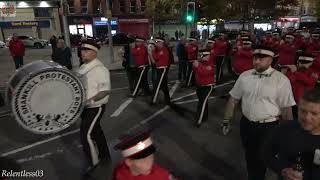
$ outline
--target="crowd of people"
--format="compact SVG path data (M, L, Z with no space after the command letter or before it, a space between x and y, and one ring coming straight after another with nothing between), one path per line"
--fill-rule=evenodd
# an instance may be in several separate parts
M284 180L314 180L320 178L319 154L320 144L320 100L320 93L318 88L320 72L320 31L309 32L305 27L303 30L288 28L287 32L266 32L264 36L258 38L247 31L240 31L234 46L226 39L226 34L222 32L207 40L204 48L200 46L196 37L185 38L181 37L175 49L179 64L178 79L185 87L196 86L196 93L199 98L194 126L201 127L202 122L209 118L208 98L216 85L224 81L223 76L223 67L228 59L236 82L230 93L230 97L227 104L224 117L221 123L223 133L227 135L231 129L235 108L241 102L242 117L240 121L240 135L245 154L247 168L248 180L261 180L265 178L266 169L271 168ZM142 38L136 38L135 42L129 43L121 54L123 58L123 64L128 73L130 88L133 97L140 95L149 96L150 92L148 81L148 68L153 69L150 78L153 82L151 103L155 103L160 89L163 91L166 104L172 105L168 91L167 76L171 63L172 51L164 39L156 38L147 42ZM303 171L293 168L298 164L303 167ZM292 132L295 139L290 140L291 135L286 133ZM139 88L143 89L143 93L139 93ZM294 148L295 142L299 147ZM306 146L304 142L311 142ZM297 162L297 158L303 160ZM128 168L130 163L126 162Z
M234 45L230 44L225 33L222 32L207 40L204 48L200 46L196 37L185 38L181 36L176 48L176 54L179 68L177 78L187 89L195 85L198 102L194 123L196 127L200 128L202 123L209 119L209 113L208 100L216 85L224 82L223 69L228 59L236 82L230 93L221 125L223 134L227 135L231 129L236 107L241 103L242 116L240 122L240 135L245 154L248 180L261 180L265 178L266 169L271 167L283 180L320 180L320 91L315 87L319 85L320 69L320 31L309 32L306 28L302 30L289 28L287 32L266 32L264 36L259 38L247 31L240 31ZM102 160L110 160L107 143L99 123L109 96L111 87L109 70L96 58L100 46L93 42L82 42L78 53L83 63L80 67L79 72L86 87L88 100L85 102L86 106L83 112L80 132L82 144L90 165L95 166ZM174 54L165 39L158 37L148 41L141 37L136 37L134 42L128 42L119 53L123 60L123 65L128 75L129 87L132 98L139 96L150 96L150 105L157 103L160 90L164 93L164 103L171 107L176 107L170 98L168 86L168 73L171 66L174 62ZM115 148L121 151L124 159L117 167L114 172L113 180L150 179L175 179L167 170L154 163L154 156L155 148L150 137L150 132L144 132L126 137ZM71 52L62 38L52 40L52 60L72 70L71 59ZM24 52L17 52L14 47L21 45L13 38L10 49L18 69ZM153 80L150 88L148 79Z

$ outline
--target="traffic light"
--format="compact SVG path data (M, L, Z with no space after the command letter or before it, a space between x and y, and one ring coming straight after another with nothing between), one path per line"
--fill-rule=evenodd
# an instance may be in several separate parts
M195 14L195 2L188 2L187 5L187 9L186 22L188 23L192 23L194 22Z

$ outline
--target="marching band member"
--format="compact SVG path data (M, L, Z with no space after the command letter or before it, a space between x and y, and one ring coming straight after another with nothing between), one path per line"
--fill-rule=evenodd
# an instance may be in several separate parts
M288 33L285 37L285 41L281 41L278 49L279 57L278 62L280 66L289 65L294 65L296 64L295 60L297 51L298 49L293 42L294 38L294 36L289 34Z
M233 69L236 74L236 75L240 75L243 72L253 68L253 63L252 65L253 59L253 51L251 47L252 43L250 40L247 40L242 42L242 46L239 46L235 53L234 52Z
M197 60L198 56L198 50L197 39L195 38L188 38L189 43L188 44L186 48L187 54L188 63L187 74L187 86L190 86L193 82L192 83L193 75L192 66L193 62Z
M165 45L164 39L160 38L156 38L155 40L156 44L156 48L153 51L153 57L155 61L157 70L157 74L156 87L154 90L154 96L153 94L152 104L156 103L160 88L163 91L165 99L166 104L171 105L170 98L167 79L168 79L167 75L169 70L170 62L169 51L168 49Z
M176 180L170 173L170 172L154 162L154 153L156 152L156 148L152 141L151 137L149 132L141 132L143 133L138 133L129 136L125 138L118 144L115 147L116 150L120 150L122 154L125 159L118 164L114 171L113 176L113 180Z
M195 74L195 78L197 87L196 93L198 97L199 101L198 103L196 117L196 121L195 125L200 128L201 123L209 118L208 117L208 99L213 89L214 81L214 67L212 63L211 61L210 63L210 51L206 50L205 50L200 53L201 57L201 61L194 61L193 64L193 70Z
M99 50L100 46L93 42L84 42L81 47L81 54L84 64L80 66L79 73L81 76L82 81L86 90L86 96L87 98L86 105L81 115L80 136L84 151L88 158L90 162L91 166L97 165L101 160L110 159L110 156L107 144L107 142L102 129L100 125L100 121L105 111L105 105L108 101L111 90L110 74L108 69L105 67L101 61L97 59L97 54Z
M132 95L134 98L137 94L142 84L144 91L144 95L148 95L151 94L149 89L148 78L149 63L148 58L148 52L147 48L144 43L145 43L145 40L143 38L137 37L135 40L135 45L131 50L132 54L134 57L136 63L135 63L138 69L138 73L134 91L133 91Z

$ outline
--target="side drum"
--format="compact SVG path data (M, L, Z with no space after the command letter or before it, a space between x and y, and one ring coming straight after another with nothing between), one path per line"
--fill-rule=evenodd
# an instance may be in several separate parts
M8 86L6 90L6 102L11 105L12 111L17 122L25 129L37 134L47 134L56 133L65 129L74 123L78 119L79 119L84 106L85 96L85 92L80 80L74 73L54 62L50 61L37 61L24 66L19 70L9 79Z

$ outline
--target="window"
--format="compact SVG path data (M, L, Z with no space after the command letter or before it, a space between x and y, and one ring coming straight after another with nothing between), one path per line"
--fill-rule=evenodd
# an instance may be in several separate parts
M123 13L125 13L125 1L124 0L120 0L119 4L120 8L120 12Z
M34 8L34 11L35 17L51 17L52 11L51 9L47 8Z
M141 0L141 12L144 13L146 8L146 0Z
M136 0L131 0L130 3L130 13L136 13Z

